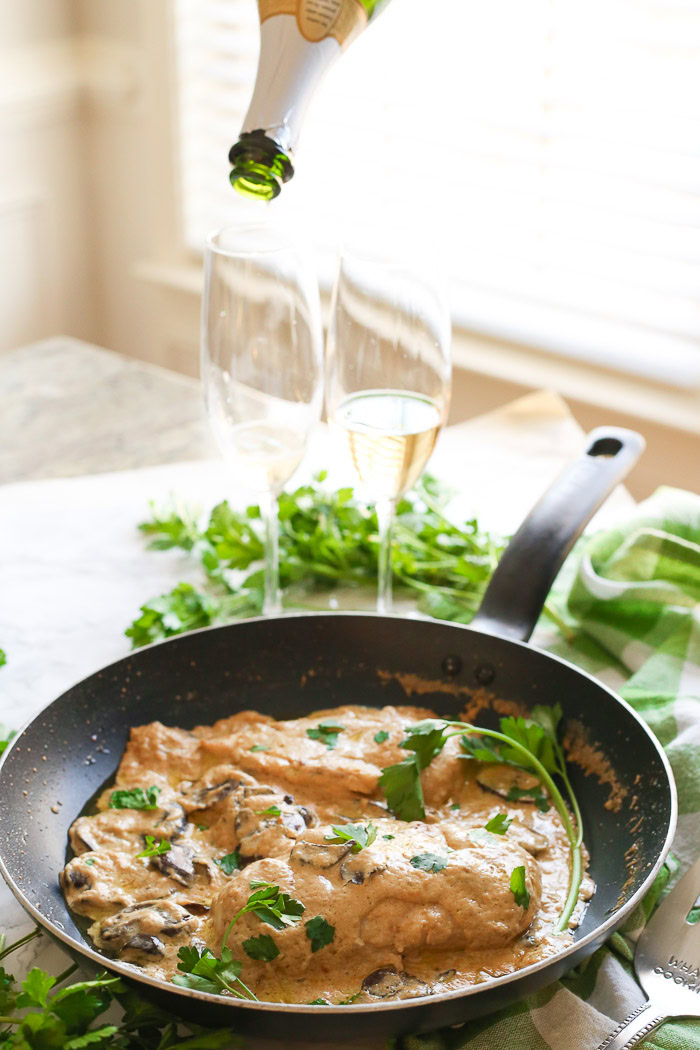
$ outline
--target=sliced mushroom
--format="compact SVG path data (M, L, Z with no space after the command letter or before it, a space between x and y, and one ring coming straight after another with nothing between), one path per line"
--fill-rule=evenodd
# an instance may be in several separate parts
M165 953L165 947L162 941L157 937L153 935L137 934L128 941L122 948L122 952L136 952L140 954L146 954L150 956L163 956Z
M167 852L152 858L154 865L164 874L185 886L189 886L194 882L196 875L194 864L194 851L185 845L171 844L171 849Z
M337 864L352 851L353 842L347 842L332 844L310 842L303 840L298 840L292 849L290 855L290 862L322 869L328 869Z
M198 789L183 796L183 804L189 812L200 809L208 809L218 804L226 798L241 785L242 781L229 778L212 786Z
M158 935L171 937L196 929L197 919L181 906L169 899L145 901L128 907L102 921L97 928L95 940L103 946L115 951L121 951L128 948L153 954L160 954L152 944L150 949L139 945L145 945L149 938L162 944Z
M78 870L74 867L68 872L67 879L68 881L74 888L79 889L91 886L92 883L90 878L85 872Z
M300 834L305 830L307 826L303 816L297 807L281 811L279 818L284 827L296 834Z
M385 870L385 865L379 863L363 850L359 853L352 855L342 863L340 870L341 877L344 882L358 885L363 883L373 876Z
M379 999L390 998L406 999L431 994L432 990L430 985L410 974L397 971L392 967L386 967L370 973L362 982L362 988L370 997Z
M543 851L547 848L548 844L547 840L545 836L529 828L514 819L510 825L507 832L508 836L524 849L532 855L535 856Z
M519 791L537 791L540 785L538 778L528 772L504 765L486 765L476 773L476 781L480 786L501 796L507 798L513 787Z

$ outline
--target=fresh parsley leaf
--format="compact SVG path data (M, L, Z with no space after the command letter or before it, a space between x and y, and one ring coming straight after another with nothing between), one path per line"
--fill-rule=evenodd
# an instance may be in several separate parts
M46 1007L48 993L55 983L55 977L49 975L44 971L35 967L29 973L21 985L23 990L17 997L16 1004L18 1008L37 1006Z
M510 883L510 888L515 900L516 904L526 910L529 908L530 900L530 895L527 889L525 867L521 865L515 868L511 874Z
M502 835L506 833L512 822L512 819L506 813L499 813L486 823L485 830L493 834Z
M279 885L267 883L251 882L251 888L256 887L246 903L239 911L229 925L229 929L237 922L241 915L251 912L257 915L260 920L270 925L277 930L282 930L299 922L305 910L303 903L280 891ZM224 942L229 934L227 930Z
M526 748L541 764L550 774L558 772L558 768L553 739L548 734L542 726L536 722L520 717L504 717L500 721L501 732ZM500 752L505 761L523 768L533 768L532 764L521 752L502 744Z
M340 732L344 731L345 726L327 719L318 723L318 727L306 729L306 735L310 738L321 742L330 750L335 748L338 738Z
M197 826L197 830L201 832L203 832L209 830L209 826L202 824L198 824Z
M251 752L264 752L270 749L270 745L256 744L251 746L249 750Z
M407 821L424 820L425 816L424 802L417 756L414 754L402 762L386 767L382 771L378 783L386 799L390 811L401 820Z
M408 749L416 753L419 770L425 769L442 750L446 742L445 731L447 727L445 721L433 719L427 719L406 727L408 737L399 745L403 749Z
M279 817L281 813L281 810L279 806L273 804L265 809L260 811L254 811L260 815L269 815Z
M497 747L492 740L487 737L462 735L460 742L462 749L465 753L462 757L472 758L478 761L490 763L502 763L505 762Z
M156 845L154 836L146 835L146 846L144 850L136 855L136 859L145 858L149 858L165 854L171 850L171 844L169 840L161 839L160 843Z
M83 1050L87 1047L93 1047L103 1043L113 1035L119 1031L116 1025L105 1025L98 1029L91 1030L82 1035L70 1039L63 1044L63 1050Z
M357 853L373 843L376 838L377 828L371 821L364 827L358 824L332 825L333 835L327 835L324 837L325 841L334 843L343 842L353 842L351 853Z
M388 840L392 840L396 837L392 834L386 834L382 836L383 839Z
M231 949L224 947L219 958L207 947L201 951L193 946L183 946L178 952L178 970L182 972L171 979L176 985L214 994L229 992L241 998L241 992L236 988L241 970L241 963L233 959Z
M86 858L84 862L85 864L89 866L93 866L95 862L95 858Z
M146 810L154 810L158 808L157 798L160 793L160 787L152 786L145 790L140 787L129 789L117 789L110 794L109 808L124 808Z
M388 740L390 735L387 731L383 730L379 730L374 736L374 740L377 744L381 744Z
M448 858L431 853L425 853L414 856L410 859L410 863L415 868L427 872L437 873L445 868L448 863Z
M16 983L14 976L6 971L4 967L0 966L0 1015L5 1016L9 1014L15 1007L17 993L15 989Z
M0 667L5 665L7 662L6 654L5 654L4 650L0 649Z
M279 949L271 935L264 934L242 941L242 946L247 955L254 960L268 962L274 959L280 954Z
M307 1005L332 1005L329 1001L321 997L309 1002Z
M346 1005L354 1003L358 999L361 994L361 989L355 993L340 1001L339 1001L338 1005Z
M327 922L322 916L317 916L305 923L305 930L307 938L311 941L311 950L313 954L333 942L335 935L335 927Z
M460 811L461 807L460 803L455 803L450 806L451 811L456 812Z
M509 790L506 796L506 801L518 801L522 799L527 801L531 801L536 804L540 812L545 813L551 808L548 800L540 786L535 786L531 788L522 789L512 786Z
M223 870L226 875L232 875L237 870L241 869L241 860L239 852L235 850L230 853L219 858L215 858L214 863L218 865Z

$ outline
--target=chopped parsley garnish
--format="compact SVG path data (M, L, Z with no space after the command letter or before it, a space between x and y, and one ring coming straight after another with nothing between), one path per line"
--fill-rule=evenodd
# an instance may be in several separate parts
M225 946L218 958L208 947L201 950L192 945L180 947L178 954L178 968L181 972L172 978L172 982L176 985L207 993L220 995L228 992L239 998L244 998L257 1001L256 997L240 979L242 964L233 958L231 950Z
M529 908L530 900L530 895L526 887L525 867L521 865L515 868L511 874L510 883L510 887L516 904L526 910Z
M396 837L392 834L386 834L382 836L383 839L388 840L392 840Z
M267 962L271 961L280 954L279 949L271 935L264 934L243 941L242 946L247 955L254 960Z
M387 731L383 730L379 730L374 736L374 740L377 744L381 744L388 740L390 735Z
M427 853L413 856L410 860L411 865L415 868L427 872L438 873L446 867L448 863L448 858L431 853Z
M256 744L249 748L249 752L262 752L266 751L270 749L270 745Z
M461 810L461 806L460 803L455 803L450 806L451 811L456 812Z
M219 858L215 858L214 863L220 867L226 875L232 875L235 871L240 869L242 865L240 856L237 850L234 851Z
M197 826L197 830L201 832L203 832L209 830L209 825L199 824Z
M165 854L171 850L171 844L169 840L163 839L156 845L154 836L146 835L145 840L146 845L144 850L136 855L136 859L153 857Z
M512 819L506 813L499 813L486 823L485 830L493 834L502 835L506 833L512 822Z
M157 799L161 789L156 786L151 786L145 790L140 787L129 789L117 789L110 794L109 808L119 809L124 808L146 810L154 810L158 808Z
M273 804L265 809L261 811L255 811L257 814L262 815L280 816L281 810L279 806Z
M420 772L416 755L412 755L404 761L384 768L378 782L379 786L383 792L391 812L400 819L407 821L425 820L425 812L423 794L420 779Z
M325 841L334 843L349 842L353 843L351 853L357 853L373 843L376 839L377 827L370 822L364 827L358 824L332 825L333 835L325 835Z
M89 866L91 866L95 864L95 859L93 858L86 858L85 860L85 864Z
M254 890L243 907L234 917L227 929L223 941L225 945L230 930L241 915L252 912L257 915L260 920L270 925L277 930L281 930L288 926L294 925L299 922L305 910L305 906L299 901L280 891L279 885L257 881L252 881L251 886Z
M309 1002L307 1005L333 1005L329 1001L321 997Z
M317 916L305 923L305 930L307 938L311 941L311 950L313 954L333 942L335 934L335 927L331 925L321 916Z
M361 989L355 993L340 1001L339 1001L338 1005L346 1005L354 1003L358 999L361 994Z
M325 720L318 723L318 727L306 729L306 735L311 739L319 741L324 744L330 750L335 748L338 738L340 732L344 731L345 727L341 724L330 720Z

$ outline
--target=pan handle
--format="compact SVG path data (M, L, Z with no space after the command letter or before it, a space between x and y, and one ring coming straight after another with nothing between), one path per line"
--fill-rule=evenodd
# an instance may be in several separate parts
M589 433L585 452L557 478L536 504L510 541L492 577L479 610L470 625L476 629L526 642L534 629L552 584L567 555L589 521L617 484L625 478L644 451L645 441L640 434L624 428L600 427Z

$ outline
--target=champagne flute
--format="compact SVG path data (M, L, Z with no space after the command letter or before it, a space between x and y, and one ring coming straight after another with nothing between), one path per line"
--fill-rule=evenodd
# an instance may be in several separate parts
M201 341L201 372L208 414L213 433L235 480L255 493L264 525L264 615L273 615L281 612L278 539L278 496L304 456L309 435L319 418L322 404L322 332L317 278L310 258L288 234L270 225L247 224L223 228L208 238L205 256L205 285L202 310Z
M449 309L439 281L423 265L366 256L347 251L341 256L333 297L328 335L326 367L327 413L331 422L343 432L363 495L376 505L379 535L377 610L382 613L391 611L391 532L397 501L418 479L432 452L449 408L451 374L450 353L451 329Z

